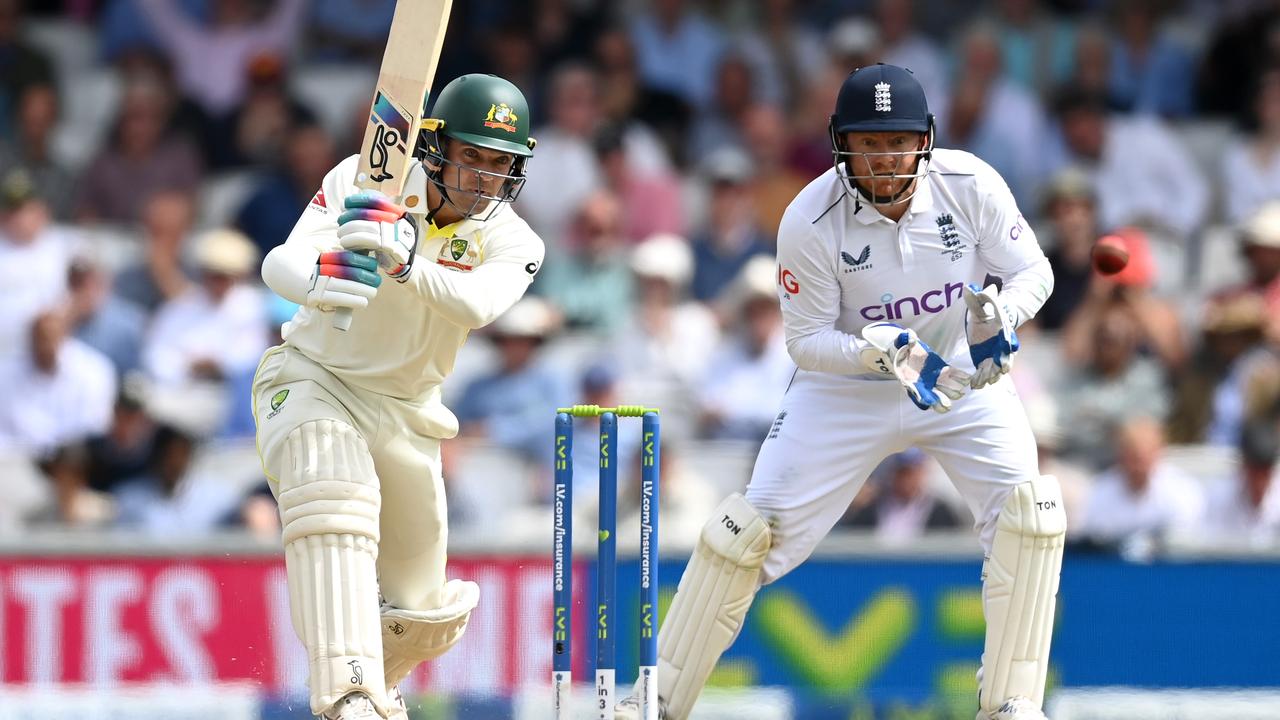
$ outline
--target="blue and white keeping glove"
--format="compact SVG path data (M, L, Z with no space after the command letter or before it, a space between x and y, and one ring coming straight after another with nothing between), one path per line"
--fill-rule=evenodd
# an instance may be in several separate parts
M862 328L862 338L872 346L861 351L861 359L865 365L875 371L892 375L903 385L910 399L922 410L948 411L953 401L961 398L969 388L969 375L949 365L911 330L892 323L873 323Z
M381 270L390 278L400 280L408 276L412 266L417 243L417 232L414 224L406 215L406 210L382 194L375 191L365 191L347 197L344 202L345 211L339 216L337 235L343 250L374 253Z
M980 290L976 284L967 284L963 290L963 296L967 307L966 320L966 334L975 371L971 379L972 388L977 389L996 382L1011 370L1015 354L1020 349L1012 314L998 296L998 288L992 284Z

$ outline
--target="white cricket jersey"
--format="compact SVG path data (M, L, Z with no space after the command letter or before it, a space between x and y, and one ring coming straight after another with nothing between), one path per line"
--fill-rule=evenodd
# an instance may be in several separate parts
M437 388L453 369L455 359L469 332L493 321L522 297L543 262L544 243L506 203L486 221L465 220L439 228L423 224L426 202L426 175L420 164L414 164L403 194L418 227L419 241L411 274L401 282L385 278L367 308L355 310L349 331L334 329L334 314L302 307L283 327L284 342L325 367L343 381L378 394L409 400L438 397ZM328 173L320 190L304 212L286 242L303 244L324 251L340 249L336 232L346 196L360 191L353 183L359 158L351 155Z
M801 370L890 379L865 367L859 358L861 328L874 321L888 321L912 329L950 364L972 371L965 334L965 306L961 290L967 282L982 285L988 273L1002 279L1001 298L1019 323L1032 317L1049 297L1053 284L1051 269L1028 223L1023 219L1006 184L989 165L965 151L937 149L905 215L895 223L848 189L833 167L799 192L784 214L778 233L778 282L788 350Z

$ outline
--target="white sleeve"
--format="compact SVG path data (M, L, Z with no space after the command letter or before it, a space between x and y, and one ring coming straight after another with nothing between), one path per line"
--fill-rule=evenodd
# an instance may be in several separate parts
M834 266L836 249L827 247L814 230L814 225L790 207L784 216L779 229L777 254L778 268L777 280L787 348L792 359L800 369L841 374L858 374L867 370L859 358L859 351L863 344L856 336L834 329L840 311L841 291Z
M471 329L483 327L496 319L522 297L543 262L544 248L540 239L522 222L497 231L486 239L488 245L482 262L469 272L460 272L438 264L431 258L419 254L405 282L437 312L454 324Z
M976 174L979 209L979 224L978 253L984 265L994 274L1004 279L1000 294L1008 308L1016 313L1015 325L1020 325L1033 317L1047 300L1053 290L1054 280L1052 270L1029 224L1021 214L1007 185L994 170L984 165Z
M341 249L337 236L337 220L346 197L356 189L350 181L354 176L357 157L351 156L333 168L326 176L318 193L306 207L285 242L272 249L263 260L261 275L267 286L280 296L299 305L305 305L315 264L321 252Z

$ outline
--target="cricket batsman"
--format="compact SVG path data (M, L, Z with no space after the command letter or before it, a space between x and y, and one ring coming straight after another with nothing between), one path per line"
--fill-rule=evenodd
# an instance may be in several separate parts
M416 158L400 201L355 188L358 156L349 157L330 171L288 238L265 257L261 276L276 293L302 306L283 328L283 344L265 352L253 386L258 450L280 508L293 626L310 655L310 709L327 720L365 720L408 717L396 686L421 662L438 657L458 641L480 596L476 583L446 579L446 502L442 480L440 442L457 435L457 418L441 403L441 389L469 332L493 321L523 296L543 262L544 244L510 206L525 182L525 167L535 143L528 135L529 112L525 98L513 84L497 76L474 74L458 78L439 91L432 115L417 134ZM334 330L333 311L349 307L354 313L349 331Z
M717 659L735 640L756 592L802 563L843 514L871 471L887 455L915 447L937 458L974 515L985 557L982 576L986 635L979 680L979 720L1040 720L1065 530L1061 491L1055 478L1039 474L1033 434L1008 374L1019 347L1015 330L1038 311L1053 289L1051 269L1005 183L991 167L968 152L934 148L934 122L920 84L906 68L880 64L857 69L843 82L829 126L835 166L805 187L785 211L778 234L777 282L788 349L798 368L744 493L725 499L705 526L659 633L658 685L661 709L669 720L686 720ZM632 696L619 703L618 717L635 718L638 701Z

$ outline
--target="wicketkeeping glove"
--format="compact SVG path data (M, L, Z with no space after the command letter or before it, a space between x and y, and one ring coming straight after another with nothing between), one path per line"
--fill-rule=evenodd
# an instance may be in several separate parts
M402 279L408 275L411 269L417 243L417 233L414 223L405 216L406 210L382 194L375 191L365 191L347 197L344 203L345 210L339 217L337 234L340 244L345 250L374 253L378 265L389 278Z
M377 271L378 267L377 261L372 257L348 251L334 251L320 254L312 273L311 284L306 296L306 306L328 311L338 308L364 308L375 295L382 279Z
M949 365L911 330L891 323L873 323L863 328L861 337L873 347L862 350L861 359L869 368L885 374L892 374L904 387L910 399L922 410L948 411L953 401L961 398L969 388L969 375Z
M971 379L971 386L975 389L994 383L1011 370L1015 354L1020 347L1011 313L1000 300L997 287L992 285L980 290L976 284L968 284L962 291L967 308L966 319L966 334L975 371Z

